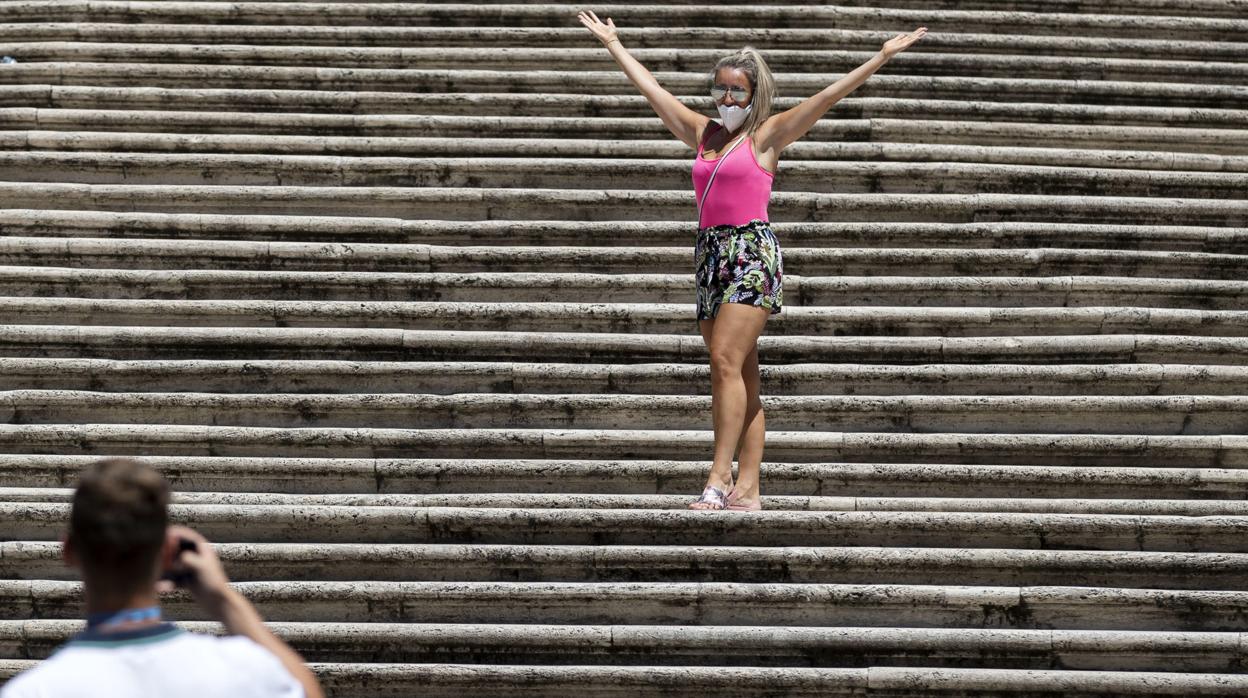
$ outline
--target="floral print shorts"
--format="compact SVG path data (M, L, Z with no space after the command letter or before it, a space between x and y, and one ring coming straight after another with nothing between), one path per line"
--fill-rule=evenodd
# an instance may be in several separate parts
M783 262L779 244L767 221L754 220L743 226L723 225L703 228L698 231L695 250L698 320L714 319L722 303L740 303L769 309L772 314L781 313Z

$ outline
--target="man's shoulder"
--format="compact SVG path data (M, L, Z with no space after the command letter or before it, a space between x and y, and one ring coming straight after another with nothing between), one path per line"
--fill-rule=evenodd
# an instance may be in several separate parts
M302 686L289 672L278 657L266 648L244 636L213 636L187 633L181 640L191 651L191 655L199 658L195 661L203 662L205 657L211 656L222 671L240 681L250 695L284 698L301 698L305 695Z
M0 698L42 698L52 696L72 696L67 690L79 677L99 676L101 658L94 657L89 653L66 653L66 648L62 648L50 657L12 678L0 688Z
M235 635L219 636L196 633L186 633L180 638L180 642L190 647L196 652L205 652L214 653L231 661L241 661L263 668L275 667L282 668L281 663L272 652L247 637Z
M108 656L99 653L71 651L74 645L68 644L59 649L51 656L9 680L0 690L0 698L42 698L46 696L77 695L71 692L73 683L83 683L85 690L101 676L107 676Z
M43 672L47 662L45 661L28 670L22 672L12 678L0 687L0 698L34 698L40 695L33 690L41 680L37 677Z
M166 634L159 642L128 642L87 637L71 641L46 660L14 678L0 690L0 698L41 698L61 695L104 697L111 694L98 692L101 685L121 685L129 671L124 669L128 658L136 659L149 671L165 675L157 679L156 684L197 683L202 689L221 688L224 695L299 698L303 695L302 688L273 653L248 638L237 636L223 637L178 631ZM115 674L116 681L108 680Z
M303 696L302 688L272 652L249 638L235 635L219 636L194 633L183 633L169 644L169 651L185 657L200 667L218 666L223 673L256 690L258 695ZM292 692L291 686L299 689Z

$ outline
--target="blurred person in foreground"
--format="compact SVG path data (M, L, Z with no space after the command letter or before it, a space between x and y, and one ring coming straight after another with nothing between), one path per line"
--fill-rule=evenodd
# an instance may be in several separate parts
M63 557L68 565L82 570L88 627L37 666L13 678L0 691L0 698L254 698L323 698L318 682L297 653L267 629L253 605L231 587L220 560L206 538L189 528L168 525L169 484L154 470L134 460L115 458L99 462L86 469L74 494L69 531L63 540ZM226 637L191 634L162 619L157 593L174 589L175 584L190 591L203 613L225 625Z

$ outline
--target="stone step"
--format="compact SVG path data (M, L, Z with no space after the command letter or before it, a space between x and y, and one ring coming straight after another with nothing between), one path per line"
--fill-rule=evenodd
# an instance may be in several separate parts
M648 395L557 395L496 394L484 395L358 394L353 395L176 393L13 390L0 393L0 421L12 425L122 424L310 428L423 429L545 429L695 430L707 426L711 406L710 396ZM1248 433L1248 397L1196 395L1159 397L1087 396L949 396L764 396L762 400L771 429L793 432L811 431L995 434L1048 434L1219 435Z
M883 577L895 584L1013 586L1072 585L1103 587L1239 591L1248 566L1248 554L1224 553L881 547L593 546L539 545L214 543L235 582L315 579L320 581L571 582L682 582L878 584ZM77 574L63 563L60 543L47 541L0 541L0 567L6 579L73 580Z
M34 389L51 390L290 393L415 393L438 394L471 393L707 394L711 383L706 365L500 362L364 362L325 360L157 360L121 361L98 359L0 358L0 390ZM1081 365L977 364L885 365L799 363L761 366L762 392L766 395L1236 395L1248 394L1248 367L1174 364L1097 364Z
M76 131L13 131L0 133L0 149L62 151L56 158L66 158L70 152L95 151L90 161L72 160L75 167L101 163L104 153L116 151L218 154L260 154L385 157L387 163L401 156L579 158L583 157L673 159L685 163L692 153L683 143L652 140L609 141L569 138L550 139L502 138L345 137L208 134L129 133ZM1248 157L1134 150L1128 156L1117 150L961 145L830 143L798 143L785 148L786 160L835 160L920 162L929 161L1138 170L1183 170L1189 172L1248 172ZM44 153L33 163L49 168L62 160L44 161ZM171 167L171 160L148 162L151 167ZM371 164L373 160L352 159L343 165ZM318 161L299 161L290 166L311 163L315 175ZM656 167L651 161L639 166ZM332 176L328 170L318 176Z
M322 685L343 698L422 695L456 698L469 689L476 696L530 695L583 697L586 684L594 686L596 696L704 696L709 691L728 691L741 696L774 696L779 690L786 696L862 695L865 689L878 696L909 696L918 691L955 691L962 696L1069 696L1074 689L1085 695L1239 695L1248 684L1237 674L1128 671L916 668L912 667L824 668L593 666L513 666L388 664L355 662L347 663L309 663ZM0 660L0 680L36 665L35 660Z
M378 329L174 327L170 328L30 325L0 325L0 357L82 358L127 360L250 359L385 361L523 361L647 363L704 363L707 357L702 338L688 335L522 332L490 332ZM1098 335L975 337L761 337L760 358L766 364L851 362L866 364L999 363L1010 364L1164 363L1242 366L1248 345L1244 338L1124 334Z
M812 7L801 5L768 6L716 5L690 6L684 3L672 5L606 5L596 8L601 16L627 18L627 26L640 27L825 28L878 30L883 22L899 30L925 25L935 34L977 32L1000 34L1088 36L1213 41L1242 35L1248 24L1241 16L1165 16L1028 12L944 9L934 14L928 7L887 9L874 2L867 6ZM22 2L9 11L9 21L26 22L137 23L184 23L241 25L459 27L573 27L579 6L554 4L371 4L334 4L330 13L321 2L250 3L237 7L215 3L190 2L100 3L75 0L68 2Z
M1232 8L1211 0L1200 0L1178 5L1169 0L1108 0L1104 2L1095 2L1088 0L1010 0L1011 11L1037 13L1103 14L1110 11L1117 13L1173 16L1214 17L1236 16ZM930 3L923 0L851 0L841 4L846 7L867 7L884 9L999 10L1002 5L986 0L936 0ZM743 0L729 0L724 6L770 6L793 7L791 0L762 0L758 2L747 2ZM672 0L662 4L675 6L699 4L696 0ZM512 0L486 0L483 5L513 5ZM270 0L274 2L325 2L329 0ZM454 3L458 0L430 0L431 4ZM349 2L386 2L389 0L345 0Z
M893 546L948 547L969 542L977 548L1084 549L1219 553L1248 553L1248 515L1197 516L970 512L812 511L715 512L672 510L535 509L505 508L318 506L171 505L171 519L192 527L214 541L246 543L443 543L533 545L808 546ZM54 540L61 534L70 509L68 504L0 502L0 536L8 540Z
M270 622L583 624L588 625L786 626L791 627L830 626L896 627L1243 632L1246 592L1113 589L1086 587L991 587L892 585L670 583L312 582L245 582L236 586ZM6 620L75 620L82 617L81 583L59 581L0 581L0 606ZM179 621L205 621L204 613L183 593L161 603L166 616Z
M864 689L881 696L913 696L917 691L946 693L953 691L962 696L1070 696L1074 690L1087 695L1237 695L1248 683L1235 674L1164 672L1107 672L1054 670L921 668L876 666L863 669L678 667L644 667L578 666L572 667L439 665L312 664L313 669L336 696L376 696L378 690L395 689L386 695L409 695L413 692L439 696L461 696L467 685L477 695L515 695L517 690L531 690L535 695L576 697L584 694L584 686L593 685L597 696L702 696L710 689L745 696L775 695L778 691L788 696L862 695Z
M688 304L629 304L422 302L278 301L191 301L0 297L0 323L12 325L55 324L161 327L171 326L388 328L440 330L450 324L462 331L550 331L607 333L691 334L693 329ZM1248 312L1183 310L1121 307L976 309L905 307L791 307L767 324L768 336L931 336L958 337L1123 334L1148 333L1229 338L1248 336Z
M231 133L280 133L302 125L309 135L436 135L458 125L488 118L505 126L504 134L526 129L531 120L581 118L580 127L593 132L607 124L624 139L638 138L638 127L623 128L635 121L656 139L664 133L644 97L624 94L527 94L524 115L515 115L516 99L511 94L433 92L417 95L385 91L216 89L72 85L0 84L0 123L30 130L98 130ZM804 138L806 143L829 139L829 134L841 133L835 140L862 140L888 132L895 139L904 135L906 122L920 123L935 136L950 138L939 121L960 121L985 131L967 144L1017 145L1002 135L1024 123L1027 130L1051 139L1053 148L1073 143L1143 143L1154 149L1179 148L1195 139L1204 146L1235 137L1248 121L1245 110L1169 106L1080 104L1076 103L962 101L921 95L911 98L849 96L843 100ZM692 95L676 95L677 99L694 110L705 110L707 99L698 88ZM400 129L418 114L442 131ZM793 108L802 98L778 96L773 104L779 110ZM1081 129L1037 127L1041 124L1080 125ZM1185 133L1193 128L1217 131L1202 136ZM924 144L933 140L909 136ZM304 122L315 115L315 126Z
M357 187L87 184L0 182L0 207L129 212L325 216L371 216L384 218L474 220L491 217L518 220L548 220L553 217L571 221L643 220L690 221L696 216L692 191L527 189L523 188ZM1110 223L1119 225L1173 223L1177 210L1186 224L1248 227L1248 199L1219 200L1140 197L1040 195L996 193L968 194L836 194L777 192L771 197L772 221L787 222L834 219L844 221L953 223L986 222Z
M0 266L0 292L7 296L80 296L88 293L97 299L325 301L527 303L576 303L592 297L619 303L690 303L695 295L692 274L607 274L587 272L454 272L272 271L92 269ZM1248 311L1248 281L1097 276L802 276L786 273L785 306L1020 308L1025 307L1116 307L1226 311Z
M689 223L678 221L461 221L339 217L247 216L208 214L0 209L0 229L7 237L68 238L81 237L114 239L118 245L130 240L154 238L182 241L225 240L244 243L320 241L349 245L374 243L467 246L495 246L504 239L509 246L592 246L639 251L651 247L676 246L688 251L694 236ZM1115 253L1133 250L1203 252L1217 254L1248 254L1248 229L1195 226L1003 222L931 223L782 222L773 224L786 249L845 247L864 249L918 247L968 249L1096 249Z
M700 460L575 460L343 458L148 456L144 459L162 472L182 493L270 492L309 495L398 495L451 498L481 502L500 492L560 499L589 492L599 497L657 495L690 498L705 482L705 464ZM1187 463L1177 455L1171 462L1143 463L1138 467L1106 466L1069 466L872 463L766 463L766 497L799 497L863 497L880 499L919 498L1135 498L1145 507L1162 496L1202 501L1218 507L1217 500L1245 500L1248 472L1216 467L1171 467ZM74 484L82 467L97 459L94 455L0 455L0 471L9 485L32 488L62 488Z
M79 42L185 44L211 41L214 45L277 46L381 47L386 48L441 46L496 49L534 47L587 49L587 36L581 27L462 27L239 25L42 22L0 25L0 42ZM1041 56L1064 56L1120 58L1125 55L1145 59L1242 61L1246 47L1243 42L1186 40L1097 37L1078 35L1056 36L997 33L960 33L949 31L925 37L920 56L950 53L983 54L1014 54L1022 50ZM621 26L620 34L632 50L672 48L721 50L725 47L755 43L767 47L768 56L777 51L825 51L830 44L842 50L873 51L894 34L872 29L733 28ZM1177 15L1196 10L1195 6L1169 3L1148 9L1133 1L1114 5L1111 12ZM1214 0L1199 8L1200 16L1237 18L1235 6ZM1053 10L1053 3L1039 0L1031 11ZM1109 5L1086 3L1104 15ZM950 9L966 8L965 1Z
M0 53L21 57L21 64L50 63L100 63L205 66L259 66L371 69L509 70L545 70L556 64L566 70L608 70L616 66L608 53L588 40L567 48L531 47L501 48L485 51L479 47L344 47L228 45L205 43L203 37L192 37L188 43L122 42L13 41L0 43ZM1151 82L1240 85L1248 76L1248 62L1220 61L1215 57L1201 56L1197 60L1141 59L1132 51L1108 58L1039 54L995 54L922 51L902 54L889 61L889 74ZM817 50L767 49L766 59L773 72L848 72L871 58L879 49L875 46L865 50ZM693 71L709 69L724 53L724 48L634 48L629 52L652 71Z
M1031 630L840 627L833 628L599 625L530 625L383 623L305 623L273 622L268 627L310 661L424 663L454 661L482 664L633 664L672 665L712 663L716 657L735 663L772 667L843 666L963 666L1042 669L1057 666L1088 670L1131 671L1164 664L1172 671L1231 672L1244 658L1239 647L1242 633L1226 632ZM0 621L0 653L8 659L44 658L84 627L79 620ZM181 622L185 629L198 632L220 632L217 623Z
M1152 15L1205 17L1236 16L1232 8L1212 0L1200 0L1178 5L1169 0L1108 0L1101 2L1082 0L1011 0L1009 5L1013 12L1103 14L1111 10L1115 13ZM932 2L917 0L850 0L841 5L847 7L868 7L884 9L999 10L1001 5L987 0L936 0ZM758 2L747 2L743 0L731 0L722 4L726 6L770 6L793 7L791 0L762 0ZM699 4L696 0L671 0L661 4L675 6ZM512 5L511 0L485 0L482 5ZM330 0L269 0L273 2L326 2ZM454 4L458 0L430 0L430 4ZM390 0L344 0L348 2L387 2Z
M98 455L193 456L336 458L461 458L698 460L705 457L714 441L709 431L647 430L438 429L307 428L297 429L171 425L107 425L89 424L0 425L0 453L52 455L83 451ZM1196 468L1248 468L1248 437L1227 435L968 434L956 433L924 434L887 432L799 432L773 431L768 434L768 456L778 461L808 462L865 462L1144 467L1181 465Z
M117 269L302 271L437 272L585 272L627 274L644 268L648 273L688 274L692 267L690 246L626 248L595 246L469 245L285 242L210 240L27 237L10 235L0 238L0 264L11 267L31 266ZM969 272L989 271L994 276L1125 276L1240 281L1248 255L1180 251L1090 250L1039 247L999 250L901 247L847 248L813 248L789 246L781 229L786 274L790 276L961 276Z
M493 694L741 694L1178 695L1241 694L1248 445L1239 416L1246 361L1241 257L1248 253L1248 202L1235 187L1248 155L1245 66L1240 2L1154 0L1020 2L883 0L828 7L762 4L594 8L626 25L621 36L690 107L706 112L705 69L723 46L749 42L773 52L788 109L899 30L932 25L932 41L896 60L787 156L782 185L774 206L790 263L787 307L762 343L773 425L763 486L770 508L755 518L683 510L705 478L707 392L706 354L690 320L688 157L573 18L580 7L504 3L19 1L6 14L0 49L23 52L1 77L0 193L0 331L1 420L0 441L0 580L0 680L72 635L78 590L53 541L63 526L67 492L83 465L106 453L151 457L178 487L177 515L219 537L231 573L315 665L334 695ZM670 191L621 190L586 162L619 162L618 176ZM174 612L199 620L184 596ZM304 427L226 426L230 420Z
M524 116L504 118L476 114L460 116L405 114L383 115L352 115L178 111L142 111L8 108L0 110L0 122L17 131L7 141L18 147L45 142L50 138L82 140L96 134L124 137L116 132L156 132L166 139L192 133L197 144L206 138L276 136L281 138L258 138L269 147L299 139L330 143L329 139L385 139L388 155L409 139L449 139L458 144L503 138L523 140L529 149L575 146L578 142L592 141L577 153L584 155L626 155L634 158L638 149L656 147L655 139L668 135L657 118ZM1073 165L1090 163L1071 147L1111 150L1091 165L1118 167L1125 161L1146 164L1150 156L1166 169L1181 169L1189 163L1236 170L1248 149L1248 140L1241 129L1090 124L1058 124L1027 122L989 122L927 118L828 119L813 126L805 141L791 146L800 157L830 157L847 148L866 149L865 158L874 158L885 148L901 157L910 152L948 152L1036 154L1057 151L1053 156ZM663 141L664 153L673 152L685 161L692 159L692 151L680 143ZM1018 148L1019 140L1029 143L1028 148ZM1130 157L1118 151L1131 150Z
M73 85L217 89L262 88L339 91L386 91L476 93L489 92L538 93L565 91L570 84L581 90L615 94L633 94L634 90L620 71L555 70L514 72L493 70L439 69L329 68L140 63L58 62L54 63L22 63L6 66L4 83L12 85ZM862 97L957 99L967 101L1044 101L1110 105L1209 107L1234 110L1241 105L1248 88L1235 85L1188 84L1183 82L1142 82L1131 80L1101 80L1073 81L1065 79L965 76L878 75L856 92ZM780 96L806 97L837 81L839 73L779 73L776 80ZM671 92L685 96L705 93L705 68L699 66L696 72L655 71L655 77Z
M803 496L769 494L765 502L768 511L978 512L993 513L1154 515L1159 516L1248 516L1248 503L1240 501L1176 499L1100 499L900 497ZM287 494L263 492L180 492L173 495L173 503L186 505L344 507L474 508L532 509L681 510L694 498L691 494L648 495L626 494L525 494L503 493L426 495L396 494ZM71 501L73 490L66 488L38 488L0 487L0 503L65 503Z
M679 190L688 186L690 166L684 161L645 159L620 160L607 169L595 158L419 158L282 155L68 153L60 152L0 152L0 178L32 182L177 186L186 185L289 187L374 187L453 188L606 189L624 182L645 182L656 191ZM935 162L820 162L789 162L779 174L777 187L782 191L828 193L951 194L1006 193L1041 195L1088 195L1111 191L1117 197L1154 196L1158 197L1236 199L1248 185L1248 172L1191 172L1027 165Z
M1012 11L1047 14L1104 14L1108 12L1130 15L1160 15L1174 17L1236 17L1235 8L1217 0L1196 0L1180 5L1168 0L1107 0L1103 2L1091 2L1087 0L1013 0L1008 4ZM1001 5L987 0L938 0L934 2L920 2L916 0L853 0L841 4L845 7L866 7L897 10L904 9L973 10L977 11L1000 10ZM726 6L777 6L781 9L794 7L791 0L763 0L748 3L736 0L720 4ZM292 2L303 4L326 3L330 0L268 0L275 3ZM661 4L668 6L680 6L699 4L691 0L670 0ZM353 4L384 3L391 0L334 0ZM476 5L514 5L510 0L487 0ZM456 4L455 0L429 0L431 5ZM584 32L578 29L578 36L584 39ZM197 25L213 29L216 25ZM422 29L436 29L436 27L422 27ZM767 31L764 27L754 31ZM352 27L363 30L367 27Z

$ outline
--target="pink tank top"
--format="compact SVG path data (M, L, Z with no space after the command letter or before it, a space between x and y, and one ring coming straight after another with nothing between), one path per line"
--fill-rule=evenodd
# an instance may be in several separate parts
M719 169L709 195L702 208L702 219L698 224L699 228L723 225L742 226L753 220L769 221L767 207L775 174L764 169L754 156L751 139L747 137L729 156ZM704 142L721 126L713 121L708 127L699 146L692 173L696 199L701 200L712 172L717 164L717 160L708 160L703 157Z

